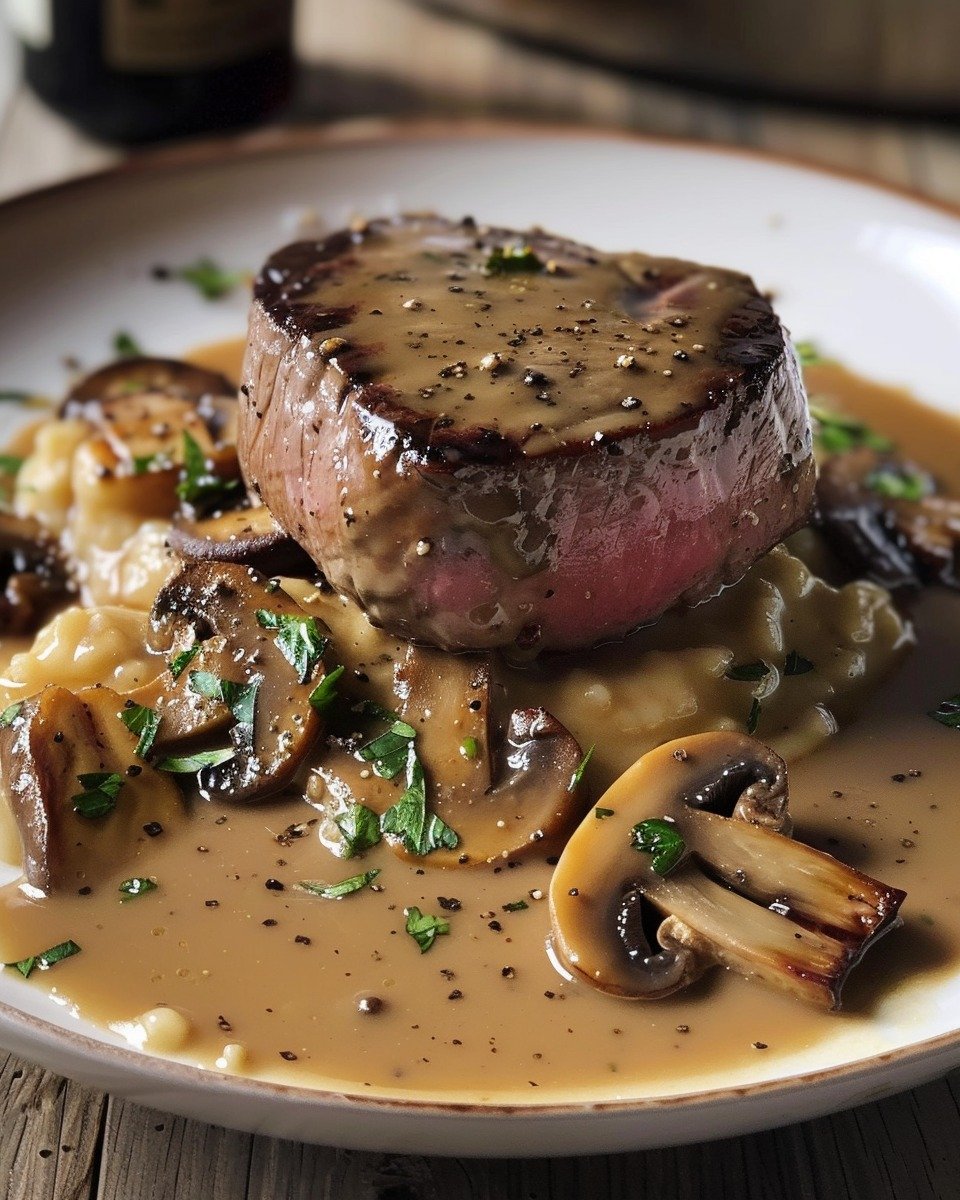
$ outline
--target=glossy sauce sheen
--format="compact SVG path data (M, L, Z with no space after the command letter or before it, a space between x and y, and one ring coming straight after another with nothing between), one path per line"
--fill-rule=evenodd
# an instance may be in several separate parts
M847 988L845 1012L838 1016L809 1010L798 1002L718 971L684 994L655 1003L627 1003L562 980L546 956L548 864L539 856L517 865L444 870L401 863L383 844L360 859L339 861L322 846L315 825L302 838L274 840L287 826L316 815L300 802L241 809L203 804L185 829L142 840L139 858L88 894L36 902L10 886L2 893L1 957L10 962L72 937L83 952L23 985L45 988L101 1024L128 1022L160 1003L186 1014L191 1029L177 1056L212 1067L228 1043L244 1045L248 1072L290 1082L322 1084L365 1095L409 1094L536 1102L572 1095L602 1097L683 1092L685 1076L736 1069L761 1054L772 1058L830 1035L841 1021L869 1032L871 1010L886 990L911 986L911 977L956 968L960 943L960 895L955 850L960 824L955 785L960 769L960 733L935 724L924 713L960 688L960 597L931 591L913 609L919 646L852 724L820 751L791 766L791 807L798 837L907 892L903 927L881 942ZM811 392L835 395L921 461L956 476L957 425L834 369L820 368L810 373ZM294 891L297 879L333 881L376 867L381 890L330 902ZM424 955L404 930L405 906L448 918L451 929ZM116 886L131 874L155 876L158 890L122 904ZM610 737L609 721L597 719L573 730L584 745ZM600 756L590 778L596 799L611 778ZM357 1000L374 995L384 1003L377 1013L360 1012ZM526 910L503 910L523 898Z

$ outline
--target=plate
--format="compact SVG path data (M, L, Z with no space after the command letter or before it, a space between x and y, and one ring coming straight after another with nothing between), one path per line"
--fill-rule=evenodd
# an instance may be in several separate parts
M727 149L583 131L572 132L493 125L377 127L347 131L298 131L170 152L6 203L0 225L0 354L4 386L58 393L66 380L65 356L93 366L110 355L113 337L121 327L158 353L180 354L189 345L234 336L245 322L242 297L207 304L187 288L157 283L150 268L209 255L231 268L256 267L268 251L296 235L303 222L336 228L354 216L428 209L521 227L535 223L606 248L637 248L744 268L772 292L791 330L875 379L908 385L931 404L958 413L955 358L960 324L960 216L900 193L791 163ZM821 1114L925 1081L960 1063L960 975L926 980L903 1002L883 1006L867 1037L839 1029L829 1040L708 1083L671 1079L668 1094L567 1103L506 1105L372 1099L233 1077L136 1053L7 972L0 974L0 1043L17 1053L91 1085L191 1117L283 1137L366 1149L465 1155L570 1154L644 1148L728 1136Z

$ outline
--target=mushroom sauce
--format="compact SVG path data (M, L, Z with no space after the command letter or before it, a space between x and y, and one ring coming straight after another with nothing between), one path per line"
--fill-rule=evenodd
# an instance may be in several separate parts
M549 886L560 845L459 865L456 854L400 858L383 842L354 859L339 859L335 817L349 800L362 800L381 813L399 792L349 755L353 771L329 772L320 758L300 779L300 795L240 807L215 796L135 831L133 846L107 841L102 856L118 865L47 896L15 882L0 891L0 959L13 964L70 941L81 951L29 976L57 1004L118 1032L137 1047L214 1069L374 1096L426 1096L533 1103L562 1098L664 1095L687 1090L692 1079L720 1082L763 1055L768 1062L852 1025L868 1033L876 1008L932 973L956 969L960 944L960 902L955 865L960 734L927 714L960 689L960 595L928 589L897 611L886 592L867 582L827 585L810 573L826 561L822 547L806 532L760 561L742 582L696 610L670 616L621 644L540 665L500 663L496 671L508 705L543 705L594 753L583 772L590 798L579 807L589 820L607 787L644 752L670 739L706 730L750 730L786 757L795 837L907 893L902 924L872 950L847 987L842 1014L828 1013L718 968L670 999L636 1003L603 994L559 972L547 951ZM68 608L31 639L10 638L3 644L3 705L16 704L51 682L72 690L103 684L124 695L150 685L167 664L149 651L146 613L170 563L159 574L145 566L128 592L95 587L86 609ZM821 362L806 369L812 401L863 419L957 494L960 427L901 395ZM344 663L349 696L395 708L394 674L406 651L344 602L303 580L283 578L283 590L331 629L333 663ZM456 705L419 715L426 768L429 721L445 723L461 759L478 750ZM301 890L298 881L336 882L377 871L363 888L335 900ZM206 350L196 360L236 374L235 346ZM18 864L22 851L8 815L2 856ZM407 933L408 912L416 907L427 921L418 938ZM110 551L134 561L130 541L119 538ZM768 664L764 674L736 669L754 662ZM64 430L46 431L47 442L67 439ZM791 652L807 666L789 670Z

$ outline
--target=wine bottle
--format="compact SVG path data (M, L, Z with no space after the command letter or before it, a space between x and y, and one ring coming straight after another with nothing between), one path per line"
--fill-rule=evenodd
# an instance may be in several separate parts
M292 0L7 0L7 17L23 45L25 79L46 103L85 131L108 141L134 143L252 124L280 106L288 94L291 75Z

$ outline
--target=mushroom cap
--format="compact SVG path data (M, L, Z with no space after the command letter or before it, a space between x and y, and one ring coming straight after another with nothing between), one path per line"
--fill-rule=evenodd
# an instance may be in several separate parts
M711 965L720 964L775 985L822 1006L837 1007L843 982L870 943L895 924L904 894L778 832L788 828L786 767L770 749L753 739L736 733L709 733L670 742L645 755L613 785L568 841L555 871L550 890L553 948L558 959L577 977L604 991L634 999L659 997L686 984ZM666 918L650 937L646 930L657 924L654 913Z

